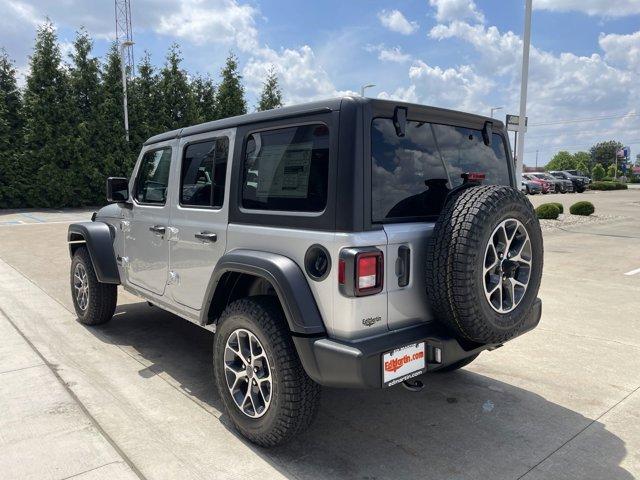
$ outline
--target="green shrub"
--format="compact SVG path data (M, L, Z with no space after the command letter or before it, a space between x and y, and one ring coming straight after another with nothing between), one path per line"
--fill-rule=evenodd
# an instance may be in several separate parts
M581 201L574 204L570 207L570 213L573 215L588 216L594 213L595 209L594 205L590 202L586 201Z
M607 181L609 182L601 181L592 182L588 187L592 190L621 190L629 188L625 183L619 182Z
M560 210L556 204L548 203L538 206L535 210L536 214L539 219L550 219L554 220L557 219L560 213Z
M559 209L559 213L561 214L565 213L564 212L563 204L558 202L550 202L549 205L554 205Z
M611 182L615 181L613 177L608 176L604 176L606 177L602 178L602 181L609 182Z

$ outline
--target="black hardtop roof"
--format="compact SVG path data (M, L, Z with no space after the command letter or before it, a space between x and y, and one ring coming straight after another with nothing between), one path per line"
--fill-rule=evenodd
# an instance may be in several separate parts
M452 110L409 103L399 101L345 96L290 106L221 119L166 132L150 137L143 145L148 145L160 142L228 128L234 128L238 126L278 119L340 110L342 103L346 101L361 104L370 104L375 109L377 107L402 106L409 108L409 118L411 118L411 109L423 111L429 111L443 115L450 115L454 117L472 118L478 122L493 121L497 128L503 128L503 123L499 120L479 115Z

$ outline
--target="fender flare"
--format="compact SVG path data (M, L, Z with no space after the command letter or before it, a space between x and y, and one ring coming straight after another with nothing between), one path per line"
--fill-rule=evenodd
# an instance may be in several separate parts
M274 288L282 306L290 331L295 334L312 336L326 334L323 321L305 275L295 261L282 255L267 252L243 249L238 249L227 253L221 257L216 266L206 291L200 321L203 325L207 323L210 307L222 276L228 272L236 272L258 276L268 281Z
M77 248L78 243L84 243L89 253L98 281L102 283L115 284L121 284L120 280L119 273L113 248L113 240L114 236L110 226L103 222L82 222L69 225L67 238L69 243L69 250L71 258Z

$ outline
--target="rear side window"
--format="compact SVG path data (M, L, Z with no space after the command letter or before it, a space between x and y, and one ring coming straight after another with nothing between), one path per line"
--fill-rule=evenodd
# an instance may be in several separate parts
M461 173L480 172L486 175L485 184L510 184L510 175L504 141L500 135L494 133L491 147L484 144L481 131L467 128L412 121L407 122L405 137L397 136L392 120L379 118L372 122L372 222L417 220L437 216L440 212L449 191L462 184Z
M171 148L167 147L160 149L146 152L143 156L135 186L135 198L137 202L147 204L164 205L166 202L167 190L169 178L171 159Z
M323 124L311 124L252 133L246 141L243 174L242 197L242 207L250 209L273 210L299 212L319 212L325 209L327 198L329 154L329 128Z
M180 205L188 206L209 207L219 208L223 206L225 182L229 147L229 141L227 137L213 139L188 145L185 149L181 169Z

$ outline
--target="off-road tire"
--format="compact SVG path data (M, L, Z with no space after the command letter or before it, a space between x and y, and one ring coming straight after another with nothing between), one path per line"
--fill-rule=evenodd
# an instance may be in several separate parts
M452 372L463 368L473 362L480 354L476 354L469 357L467 357L459 361L447 366L437 370L433 373L443 373Z
M76 250L72 259L70 274L70 281L73 305L76 312L78 321L83 324L93 326L103 324L109 321L113 316L117 302L117 285L102 283L98 281L91 259L86 247L82 246ZM86 308L82 309L78 302L74 288L74 273L78 263L82 264L86 272L86 276L88 283L88 301Z
M227 413L238 431L253 443L265 447L271 447L284 443L297 434L307 429L314 420L318 410L320 397L320 386L311 380L306 373L299 359L277 298L270 296L252 296L232 302L225 310L218 323L214 341L214 350L213 357L215 381ZM247 330L254 334L263 346L271 366L272 384L271 402L264 415L258 418L252 418L244 414L236 405L229 391L224 374L224 352L228 337L238 328Z
M513 188L504 186L478 186L467 188L453 194L444 206L428 244L426 273L428 297L436 319L458 337L480 343L500 343L517 335L532 310L540 285L543 263L543 244L540 226L532 205L522 193ZM485 295L483 276L486 246L495 228L505 219L517 219L525 228L531 241L532 261L528 286L519 304L508 313L500 313L493 309Z

